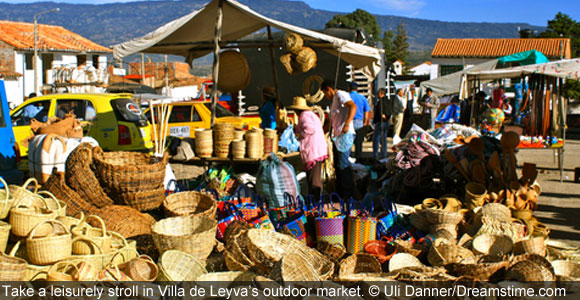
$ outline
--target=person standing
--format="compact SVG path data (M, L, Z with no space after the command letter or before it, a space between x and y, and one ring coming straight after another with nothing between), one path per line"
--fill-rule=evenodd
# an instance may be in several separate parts
M391 106L386 96L386 88L380 88L377 92L377 96L374 105L373 126L374 124L373 141L373 157L378 160L383 159L387 157L387 137L389 125L389 120L391 113ZM379 146L380 148L380 154L379 151Z
M431 88L427 88L426 93L421 100L420 104L423 108L423 114L426 119L425 126L429 125L430 129L434 129L435 125L435 120L437 116L438 109L440 106L440 101L438 97L434 95Z
M403 123L404 114L406 106L406 101L404 98L404 90L400 88L397 89L395 98L392 104L392 113L394 130L393 137L393 145L397 145L400 140L400 135Z
M355 148L355 157L359 161L362 157L362 150L364 139L366 135L367 130L366 129L369 124L370 107L366 98L357 92L358 88L358 84L355 82L350 82L350 96L357 108L355 116L353 120L354 129L356 134L354 142Z
M349 94L345 91L336 89L334 81L330 80L324 80L321 85L321 89L324 95L328 100L332 101L330 109L330 120L332 127L332 137L336 138L343 134L349 134L354 135L355 133L352 122L356 113L356 105L352 100ZM334 163L336 174L336 192L344 199L348 199L352 196L354 188L354 180L350 163L349 158L351 150L350 148L342 152L337 148L336 141L333 145Z
M311 107L308 106L304 97L294 97L292 105L287 108L292 109L299 116L299 120L295 130L297 136L300 140L300 154L307 173L307 177L309 185L309 192L315 199L319 199L322 192L322 170L324 161L328 158L328 147L320 118L316 114L311 111Z
M276 109L277 111L276 104L277 100L275 88L267 85L266 87L262 88L262 99L264 102L263 106L259 109L259 114L262 121L260 127L263 129L276 129Z

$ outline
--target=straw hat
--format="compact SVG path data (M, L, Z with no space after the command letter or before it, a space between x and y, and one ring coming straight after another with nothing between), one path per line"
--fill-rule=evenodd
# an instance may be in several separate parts
M305 98L297 96L299 97L293 97L293 101L292 105L288 106L288 108L298 110L311 110L311 107L308 106Z

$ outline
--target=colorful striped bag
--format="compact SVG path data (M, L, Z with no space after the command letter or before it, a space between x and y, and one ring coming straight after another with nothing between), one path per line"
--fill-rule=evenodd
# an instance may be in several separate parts
M356 203L359 205L353 205L354 200L351 201L350 207L358 206L349 213L347 235L347 251L352 254L356 254L364 249L364 245L369 241L376 240L377 230L377 220L372 215L374 208L372 204L370 210L366 209L362 203L362 202Z
M241 213L237 210L235 206L230 203L226 202L220 202L218 206L218 212L216 215L218 220L218 224L216 234L216 238L221 241L222 241L227 226L235 220L243 221L243 217Z
M276 227L277 231L290 235L294 237L298 240L305 244L309 245L313 245L312 236L306 231L306 227L308 222L305 215L303 198L300 194L296 199L293 199L291 195L286 193L285 196L287 204L287 213L288 217L284 219L280 220Z
M262 161L256 177L256 190L259 195L267 199L267 204L270 209L277 208L285 206L284 192L286 192L295 197L300 194L300 187L297 180L295 171L293 167L290 163L281 161L279 157L274 153L270 153L267 158L268 159Z
M331 208L325 208L324 201L320 201L318 208L319 215L316 218L316 230L317 242L325 241L325 242L345 248L344 243L344 220L345 218L344 203L338 194L332 193L330 196L330 205L326 206ZM333 202L333 198L338 198L340 202L340 210L337 210Z

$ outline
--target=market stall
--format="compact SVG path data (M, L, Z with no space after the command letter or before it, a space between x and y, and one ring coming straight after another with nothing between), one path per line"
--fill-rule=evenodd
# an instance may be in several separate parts
M522 104L516 103L517 110L514 115L522 120L518 124L521 137L518 149L553 149L557 154L561 180L563 176L563 153L565 148L566 130L566 108L567 102L562 91L564 80L569 79L577 80L579 77L580 59L572 59L553 62L486 71L467 71L468 85L474 98L480 87L479 82L506 79L521 79L524 88ZM474 100L473 105L477 105Z

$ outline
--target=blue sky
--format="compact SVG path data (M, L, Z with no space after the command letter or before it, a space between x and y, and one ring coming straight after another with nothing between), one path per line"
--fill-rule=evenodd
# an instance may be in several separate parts
M575 21L580 21L580 0L550 0L546 1L534 0L329 0L305 0L305 2L314 8L344 12L351 12L359 8L375 14L405 16L410 17L446 21L469 22L523 22L543 26L547 26L547 20L551 19L560 11L570 15ZM91 4L134 1L135 0L52 0L56 2L62 2ZM40 0L0 0L0 2L21 3L36 2Z

